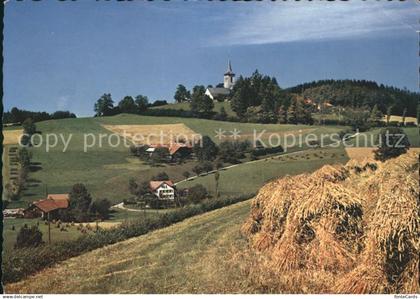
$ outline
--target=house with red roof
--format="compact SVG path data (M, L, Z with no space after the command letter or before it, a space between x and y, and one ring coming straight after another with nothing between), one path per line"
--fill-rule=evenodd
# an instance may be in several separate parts
M150 181L149 184L150 191L155 195L161 200L174 200L175 198L175 187L174 183L170 180L166 180L164 181Z
M185 158L191 155L192 151L192 145L185 143L173 143L171 144L153 144L149 145L149 148L145 151L150 154L148 155L153 155L155 149L160 148L167 148L169 152L169 158L173 161L179 158Z
M51 218L56 218L59 210L68 208L70 199L69 198L69 194L48 194L47 198L36 201L35 200L27 210L26 214L33 217L40 216L45 219L48 213Z

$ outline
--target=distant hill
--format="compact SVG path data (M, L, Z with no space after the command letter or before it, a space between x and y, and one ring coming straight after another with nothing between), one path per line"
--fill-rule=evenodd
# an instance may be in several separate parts
M392 114L397 115L402 115L404 108L407 108L407 116L416 116L416 109L420 94L409 90L392 87L377 83L373 81L361 80L321 80L302 84L286 89L287 92L300 94L317 102L323 101L327 101L334 105L343 106L357 106L355 107L368 106L372 108L376 103L381 111L385 114L388 107L392 105Z

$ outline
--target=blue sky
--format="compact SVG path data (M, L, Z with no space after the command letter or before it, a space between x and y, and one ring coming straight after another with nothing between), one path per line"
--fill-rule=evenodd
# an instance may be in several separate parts
M249 75L256 69L263 73L276 77L281 87L287 87L308 81L331 78L338 79L367 79L416 91L418 82L418 19L420 7L416 2L395 3L370 1L334 2L280 2L239 3L196 1L149 2L145 1L124 2L83 0L62 2L46 0L40 2L28 1L10 1L5 4L4 55L4 104L6 110L15 107L52 112L56 110L70 110L80 116L93 115L93 103L104 93L111 93L115 102L127 95L146 94L152 101L157 99L171 101L177 84L181 83L189 88L197 84L216 84L222 81L228 58L232 60L233 69L237 75Z

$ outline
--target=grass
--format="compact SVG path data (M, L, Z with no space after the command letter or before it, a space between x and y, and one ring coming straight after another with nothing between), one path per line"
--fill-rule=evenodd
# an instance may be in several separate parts
M374 128L370 130L369 131L360 133L360 135L349 141L348 144L350 144L359 147L375 147L377 143L377 137L379 133L382 128ZM419 128L415 127L407 127L403 128L403 129L405 133L406 133L411 145L411 147L420 147L420 141Z
M249 212L249 201L241 203L188 219L182 222L146 235L103 248L66 261L50 269L44 270L31 278L15 284L6 285L6 292L23 293L29 290L33 293L203 293L244 293L244 285L247 281L237 262L232 257L233 252L247 244L238 231ZM232 186L245 186L256 179L262 184L260 172L269 165L274 165L271 169L273 175L290 174L313 170L324 164L341 160L345 161L346 157L336 157L344 151L340 149L318 149L308 153L296 153L290 156L285 156L278 160L259 161L254 164L242 165L222 172L221 181L238 178L228 184L220 183L223 190ZM253 169L257 171L248 177L243 175L238 177L237 170L246 173ZM254 188L258 188L258 181L254 181ZM196 180L210 179L211 175ZM239 179L246 181L238 185ZM240 190L227 190L235 193Z
M239 234L239 229L249 212L250 206L248 201L221 209L188 219L182 222L140 237L135 238L93 251L78 257L70 259L50 269L46 269L28 279L18 283L6 285L5 289L7 293L161 293L210 293L243 292L241 281L244 281L238 268L229 264L226 257L230 255L233 246L244 246L245 242Z
M166 105L154 107L151 107L151 109L168 109L179 110L190 111L190 104L186 102L182 102L184 103L171 103ZM231 108L230 102L214 102L214 107L213 111L218 112L220 112L221 107L224 107L226 112L229 116L236 116L236 114Z
M115 204L128 197L128 179L133 177L140 181L148 179L159 172L166 171L174 181L183 180L182 173L187 170L191 173L196 162L191 162L181 165L164 165L152 168L130 156L129 150L122 142L119 146L111 147L104 139L102 145L98 144L84 152L84 133L100 134L111 134L101 125L117 125L126 124L149 125L183 123L195 132L214 137L216 129L220 128L228 132L236 128L249 138L252 138L254 128L258 133L264 130L285 134L289 132L296 134L301 130L303 135L311 133L322 134L336 132L341 128L337 127L319 127L288 125L268 125L224 122L208 120L168 117L154 117L123 114L112 117L67 119L46 121L37 123L37 128L41 131L44 138L51 133L61 134L66 139L71 136L70 143L65 153L62 142L47 152L44 141L43 146L31 148L33 165L28 188L24 193L21 201L12 203L10 207L24 207L30 202L43 197L47 187L49 193L68 193L73 184L83 182L92 194L94 198L105 197Z
M219 191L222 196L227 196L241 194L255 193L263 185L268 181L281 176L298 174L304 172L310 172L326 164L345 163L349 158L342 147L338 148L333 148L315 149L300 153L296 153L282 157L274 158L267 158L256 161L252 163L240 165L229 169L220 171L219 186ZM182 188L190 187L196 184L202 184L208 188L210 192L214 195L215 191L215 183L214 174L210 174L205 176L201 176L195 179L178 184L177 187Z

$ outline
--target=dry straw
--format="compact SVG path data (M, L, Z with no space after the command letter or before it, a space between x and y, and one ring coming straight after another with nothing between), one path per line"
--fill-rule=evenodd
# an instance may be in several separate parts
M419 280L420 220L418 154L409 153L383 163L367 159L361 162L351 161L344 166L325 166L314 173L279 179L264 186L254 200L251 213L242 229L243 234L248 237L251 250L255 250L266 257L266 262L259 269L262 277L267 277L267 272L271 273L271 278L264 283L265 287L273 288L280 292L290 288L285 286L285 281L289 282L302 292L375 293L410 293L419 292ZM317 284L312 280L317 276ZM254 276L258 269L258 262L257 269L253 270Z

